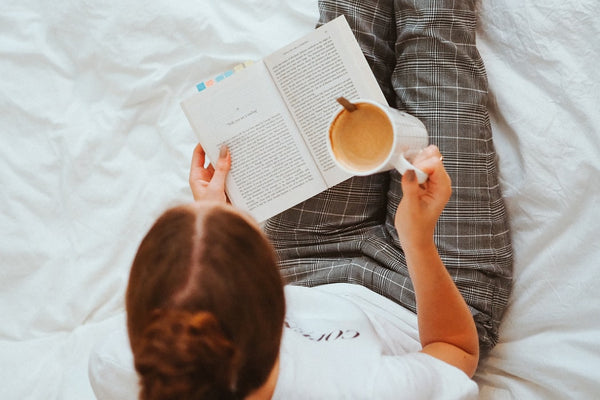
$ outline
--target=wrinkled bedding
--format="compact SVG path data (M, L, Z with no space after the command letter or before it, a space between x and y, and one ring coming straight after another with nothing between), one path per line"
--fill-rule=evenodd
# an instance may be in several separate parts
M94 399L86 368L92 346L123 323L123 299L130 263L143 234L163 209L192 199L187 184L189 161L196 140L178 103L193 93L196 84L247 60L257 60L314 28L318 14L316 0L292 0L193 2L87 2L34 0L4 4L0 9L0 230L0 314L5 318L0 327L0 399ZM499 0L482 2L478 45L486 64L492 97L491 115L503 189L511 219L516 260L513 292L500 331L500 342L481 363L476 378L482 398L590 398L597 396L600 365L600 292L595 288L600 279L600 194L600 82L595 73L599 64L600 4L595 0L577 2Z

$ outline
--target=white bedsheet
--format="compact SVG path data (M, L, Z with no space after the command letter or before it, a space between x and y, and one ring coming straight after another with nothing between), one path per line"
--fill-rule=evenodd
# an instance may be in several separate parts
M600 2L593 0L573 2L496 0L483 2L479 46L487 68L491 91L497 103L492 111L495 142L500 159L502 182L509 209L515 253L514 289L500 331L500 342L481 364L477 377L484 398L592 399L600 396L600 292L597 288L600 276L600 82L597 71L600 60L600 24L595 16L600 12Z
M130 262L144 232L165 207L191 200L186 176L195 139L178 103L193 92L195 84L242 61L258 59L313 28L317 18L316 0L208 1L117 2L31 1L4 3L0 9L0 291L0 399L94 399L87 375L88 354L95 343L122 322L123 298ZM600 166L600 82L595 73L600 63L600 2L593 0L575 2L496 0L482 3L479 45L486 64L494 101L492 116L504 190L511 217L516 258L514 290L501 330L500 343L481 364L476 378L484 398L593 398L600 390L600 290L599 200Z

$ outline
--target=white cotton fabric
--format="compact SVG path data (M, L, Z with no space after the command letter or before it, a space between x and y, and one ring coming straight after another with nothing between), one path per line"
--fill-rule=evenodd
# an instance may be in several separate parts
M280 373L273 399L473 399L477 398L477 386L463 371L418 351L421 347L418 338L415 315L400 306L361 286L348 284L335 284L311 288L286 286L286 297L288 308L280 358Z
M103 340L99 341L90 354L88 371L90 383L97 400L138 399L139 395L139 389L138 378L135 370L132 351L131 351L124 318L122 318L120 324Z
M91 400L95 398L87 373L91 349L116 329L121 329L124 295L130 263L141 238L163 208L191 200L186 177L196 139L178 104L194 92L194 85L244 61L258 59L313 29L317 19L317 0L115 1L93 2L28 0L3 2L0 12L0 295L0 399L34 399ZM494 0L481 2L478 43L488 74L493 102L490 107L501 180L510 218L515 252L514 287L501 327L499 343L481 363L475 378L482 399L587 399L597 397L600 366L600 289L600 196L600 82L597 71L600 60L600 2L596 0L563 1Z
M4 321L0 328L0 400L34 399L89 400L95 397L86 373L91 349L116 327L114 319L123 312L125 291L130 265L142 237L164 209L193 200L186 180L196 139L178 103L196 92L196 84L247 60L257 60L314 29L317 19L317 0L179 1L116 1L27 0L2 2L0 9L0 313Z
M348 284L335 284L312 288L286 286L285 291L287 306L286 320L280 355L280 371L274 399L471 399L477 398L477 386L463 371L419 351L421 347L418 338L416 316L404 308L361 286ZM96 345L91 354L89 364L89 377L96 399L101 400L137 398L139 392L138 381L123 319L116 329Z

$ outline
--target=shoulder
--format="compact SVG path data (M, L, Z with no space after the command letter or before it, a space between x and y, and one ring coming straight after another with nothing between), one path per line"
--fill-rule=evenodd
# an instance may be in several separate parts
M123 314L123 317L116 320L117 324L113 326L111 332L99 340L92 349L88 361L88 375L91 386L96 398L100 400L121 399L137 399L139 395L138 380L134 366L133 357L129 343Z

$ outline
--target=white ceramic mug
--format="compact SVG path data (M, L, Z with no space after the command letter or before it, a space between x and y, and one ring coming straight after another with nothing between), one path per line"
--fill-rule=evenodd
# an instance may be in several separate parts
M429 176L408 162L420 151L428 145L428 133L423 123L416 117L383 104L369 100L358 99L350 102L357 108L353 111L343 108L336 113L330 124L327 143L330 156L340 168L354 175L368 175L395 168L402 174L411 169L415 171L419 183L424 183Z

